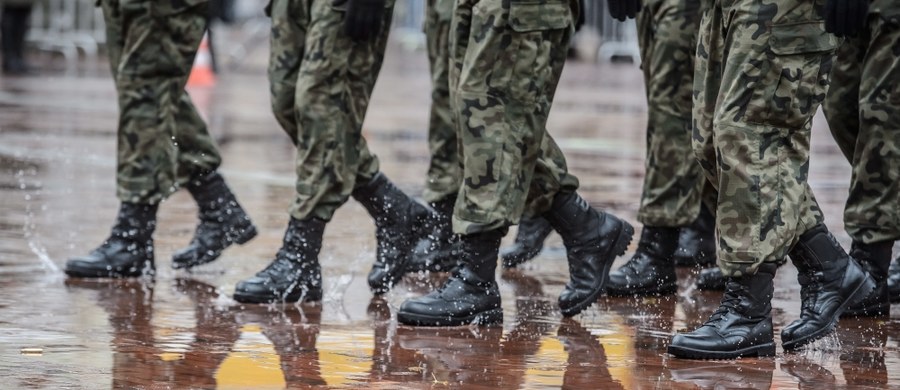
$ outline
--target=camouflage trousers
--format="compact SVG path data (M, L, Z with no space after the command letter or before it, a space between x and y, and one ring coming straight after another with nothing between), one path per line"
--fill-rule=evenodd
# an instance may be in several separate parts
M821 11L824 0L717 0L702 18L694 83L695 88L693 146L704 172L718 192L717 213L718 253L719 265L727 276L753 275L761 262L782 262L800 235L822 221L823 217L807 181L808 171L811 120L827 91L837 38L825 32Z
M207 26L208 0L101 0L106 27L108 54L117 91L119 104L117 174L117 196L121 201L146 204L157 204L193 177L216 170L222 161L214 141L184 88L197 51Z
M900 22L900 5L892 5L890 0L873 0L867 28L859 37L846 39L838 49L837 59L832 73L833 83L825 100L824 107L830 129L842 152L851 163L852 173L849 195L844 212L845 231L856 241L868 244L900 239L900 127Z
M644 2L643 7L637 18L637 22L648 108L647 143L643 188L638 220L646 226L676 227L690 225L699 214L702 195L713 195L692 151L691 136L692 95L696 42L702 10L700 0L651 0Z
M518 223L524 211L527 216L540 214L548 210L556 194L561 191L574 192L578 186L578 180L568 173L565 158L545 127L555 91L565 62L569 41L573 32L573 10L577 10L577 1L559 0L457 0L451 27L451 66L450 73L451 99L459 144L460 159L463 167L463 181L459 191L452 221L454 231L463 234L492 230Z
M453 0L428 0L426 10L425 31L432 81L432 101L429 124L428 142L431 158L427 176L426 187L422 197L427 201L435 202L457 193L461 182L461 168L459 163L456 130L453 120L450 99L449 76L450 63L449 52L449 38L453 4Z
M268 73L270 83L272 108L278 122L297 147L296 166L296 197L290 209L291 216L298 219L314 217L329 221L336 210L348 200L355 186L367 184L379 171L378 159L370 152L361 133L363 121L374 86L382 64L388 36L393 6L393 1L385 8L382 33L378 38L365 42L355 42L344 34L344 10L332 6L333 0L273 0L271 10L272 25L271 50Z

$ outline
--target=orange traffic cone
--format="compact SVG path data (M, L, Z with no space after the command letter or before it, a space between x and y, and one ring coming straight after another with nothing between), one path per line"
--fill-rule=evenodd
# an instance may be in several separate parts
M216 77L212 67L212 56L209 48L208 35L205 33L196 56L187 84L188 86L205 87L213 86L216 81Z

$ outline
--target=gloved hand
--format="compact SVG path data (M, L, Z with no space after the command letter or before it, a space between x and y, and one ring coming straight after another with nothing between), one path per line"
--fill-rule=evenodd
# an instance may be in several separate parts
M641 8L641 0L608 0L608 6L610 14L613 18L623 22L628 18L635 18L637 13Z
M827 0L825 7L825 30L839 37L852 37L857 35L864 28L868 14L869 0Z
M575 23L575 28L576 32L580 30L582 28L586 21L586 12L585 1L583 0L579 0L580 4L580 11L577 19Z
M344 28L345 33L354 41L366 41L374 39L378 36L382 28L381 24L385 13L385 0L348 0Z

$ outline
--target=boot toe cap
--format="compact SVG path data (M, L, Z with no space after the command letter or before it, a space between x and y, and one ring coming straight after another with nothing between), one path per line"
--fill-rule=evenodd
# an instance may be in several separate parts
M403 303L400 308L399 311L403 313L422 314L430 315L438 313L432 300L421 299L426 297L415 299L410 299L404 302Z
M235 290L238 293L250 294L271 293L277 289L269 279L256 276L237 282Z

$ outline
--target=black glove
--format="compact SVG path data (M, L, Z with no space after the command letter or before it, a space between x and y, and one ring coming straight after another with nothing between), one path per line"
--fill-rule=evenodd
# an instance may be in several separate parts
M610 14L613 18L623 22L628 18L635 18L637 13L641 8L641 0L608 0L608 6Z
M345 34L355 41L365 41L374 39L379 35L383 18L385 13L385 0L348 0L344 28Z
M865 26L868 14L869 0L827 0L825 7L825 30L839 37L852 37L857 35Z
M580 10L578 17L575 23L575 28L576 32L580 30L582 28L586 21L586 12L585 1L583 0L579 0Z

